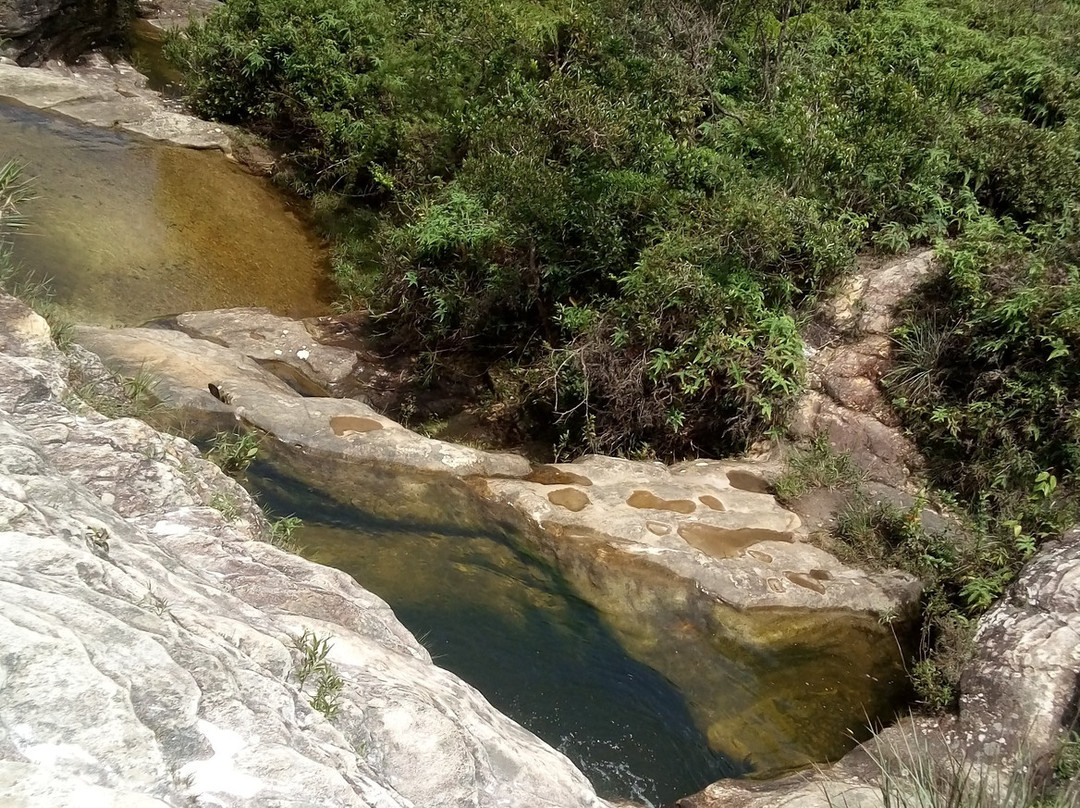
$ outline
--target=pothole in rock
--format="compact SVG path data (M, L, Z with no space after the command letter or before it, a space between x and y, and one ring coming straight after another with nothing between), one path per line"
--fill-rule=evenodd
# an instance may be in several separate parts
M739 528L733 529L695 522L682 522L678 528L678 533L688 544L716 558L733 558L745 549L763 541L784 541L789 542L793 539L790 534L761 528Z
M692 501L683 499L667 500L660 497L649 491L640 489L635 491L626 499L626 504L639 509L665 510L686 515L693 513L697 507Z
M349 433L365 433L384 429L383 424L375 419L358 416L332 416L330 420L330 425L335 435L341 438Z
M587 495L582 492L572 488L566 488L553 491L548 493L547 498L551 503L564 508L573 512L579 512L589 505L591 501Z
M295 514L305 521L294 537L309 559L341 569L390 604L398 618L420 639L437 663L476 687L495 707L568 756L588 777L605 798L633 800L656 806L668 805L718 779L746 774L746 766L710 749L704 733L696 726L683 695L662 675L630 657L605 626L599 613L571 592L559 574L529 554L516 549L513 537L493 524L489 530L422 529L375 518L331 500L256 464L247 480L262 500L278 513Z

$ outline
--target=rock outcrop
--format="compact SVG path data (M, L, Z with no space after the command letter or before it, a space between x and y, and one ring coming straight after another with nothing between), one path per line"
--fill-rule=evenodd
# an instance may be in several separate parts
M8 63L0 63L0 98L13 100L33 108L52 112L92 125L123 130L158 141L191 148L230 150L229 135L223 126L195 118L166 103L159 94L146 88L146 80L131 67L122 63L111 63L98 55L74 66L52 63L46 67L22 67Z
M496 711L471 687L440 669L384 604L346 575L280 551L266 542L265 522L244 491L201 458L194 446L131 418L109 420L77 402L66 382L66 361L52 345L45 321L11 298L0 295L0 647L0 803L10 806L109 804L119 806L215 805L219 806L322 805L404 808L411 806L601 808L605 805L569 761ZM311 707L314 684L298 682L299 652L293 644L306 630L330 639L329 661L342 683L332 721ZM231 520L210 505L226 501Z
M933 251L926 251L885 262L866 261L837 297L831 298L823 307L806 337L809 351L809 389L800 403L790 429L797 438L808 438L823 432L836 450L847 452L872 480L894 486L904 484L911 470L919 468L922 462L916 449L899 428L899 420L878 386L891 363L892 347L890 333L894 325L893 308L934 272Z
M713 747L763 773L843 753L872 717L888 718L905 681L895 630L901 635L918 599L918 583L904 575L860 573L804 541L799 518L778 504L754 465L702 461L673 466L590 456L573 463L534 467L518 455L488 452L426 438L403 427L357 400L304 396L297 390L326 389L346 382L348 361L338 350L316 345L302 323L241 310L180 315L175 322L185 330L77 328L77 340L103 357L112 370L130 376L143 372L158 380L159 417L173 415L195 432L239 425L263 435L264 454L281 472L330 494L334 499L385 519L467 530L502 523L524 548L553 562L580 596L596 608L630 652L677 683Z
M121 43L133 13L132 4L123 0L0 0L0 40L7 55L27 64L49 55L72 60L93 46Z
M958 768L970 782L982 777L992 783L988 792L1005 794L1011 773L1030 767L1039 775L1047 775L1064 738L1071 731L1080 731L1080 530L1072 530L1059 541L1042 547L1001 601L980 620L975 640L976 654L962 675L959 713L953 717L908 719L878 735L834 766L765 783L721 781L678 803L681 808L874 808L884 807L879 764L925 770L928 765ZM902 777L893 788L903 786Z

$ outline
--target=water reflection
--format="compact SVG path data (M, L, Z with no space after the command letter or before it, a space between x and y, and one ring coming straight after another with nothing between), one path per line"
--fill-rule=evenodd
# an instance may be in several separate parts
M658 806L694 792L718 778L738 775L742 770L730 760L709 751L705 738L696 728L681 696L660 674L628 657L588 605L573 596L553 570L516 550L494 526L488 534L452 530L445 534L417 528L399 530L332 502L263 468L249 481L262 498L280 513L294 513L306 521L296 537L308 558L343 570L390 603L398 617L419 637L438 663L474 685L497 707L567 755L586 773L603 796L639 799Z
M106 130L86 126L12 104L0 103L0 158L21 160L38 198L24 206L30 225L15 241L15 255L27 271L52 278L59 304L78 322L102 324L137 324L158 316L188 310L255 305L296 317L326 312L330 297L325 252L293 206L266 181L244 173L219 153L166 147Z

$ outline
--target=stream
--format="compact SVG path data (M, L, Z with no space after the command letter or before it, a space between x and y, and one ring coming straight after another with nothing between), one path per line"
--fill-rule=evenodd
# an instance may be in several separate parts
M343 570L387 602L437 662L477 688L493 705L564 753L585 772L603 796L666 805L718 779L749 774L749 765L713 751L691 706L728 697L726 688L741 688L780 715L796 714L814 725L814 749L835 757L851 744L840 730L863 722L864 714L835 718L839 730L785 699L790 689L812 690L801 665L822 667L820 659L801 660L789 655L743 661L743 668L722 671L708 637L685 639L702 628L683 621L664 633L652 650L696 673L678 687L640 659L649 659L648 648L629 653L599 613L576 595L551 565L528 554L507 525L473 528L381 518L297 482L266 464L255 464L246 483L269 510L305 520L295 538L307 558ZM181 311L263 305L275 313L301 318L327 312L331 300L326 251L307 223L304 204L289 199L266 181L243 172L221 154L168 147L112 131L94 128L0 101L0 162L13 158L23 163L37 198L23 208L30 225L14 242L23 275L49 279L57 306L74 322L134 326ZM815 687L829 695L849 674L841 648ZM859 650L858 635L836 629L836 645ZM748 726L768 721L758 709L746 709ZM818 736L832 739L833 747L818 744Z

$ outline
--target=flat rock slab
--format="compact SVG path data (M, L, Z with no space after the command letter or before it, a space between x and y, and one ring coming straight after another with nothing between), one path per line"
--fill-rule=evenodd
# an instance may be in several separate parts
M201 120L183 112L169 108L157 93L144 89L140 90L124 81L122 76L96 72L89 76L63 75L43 68L23 67L0 63L0 97L37 109L53 112L91 125L122 130L158 141L189 148L230 150L230 141L226 129L220 125Z
M302 394L327 396L347 394L355 379L359 360L355 351L321 344L304 322L275 315L265 308L237 308L180 314L175 319L175 327L194 338L217 343L234 349L259 363L290 384Z
M437 666L381 600L344 574L281 551L265 542L266 522L247 494L182 439L163 434L135 419L109 420L79 404L66 386L66 359L50 345L44 320L0 294L0 646L0 804L23 807L72 805L157 806L199 804L251 808L273 805L327 805L372 808L606 808L583 775L560 754L495 710L471 687ZM329 660L342 680L338 714L330 721L309 705L315 685L299 683L294 639L306 630L330 639ZM210 504L223 495L232 499L232 521Z
M728 476L740 470L730 462L698 461L676 468L609 457L587 456L573 463L541 467L528 479L492 479L483 484L490 497L527 516L540 529L560 535L566 543L607 541L616 552L640 554L678 576L692 578L704 592L739 610L776 607L815 610L844 610L877 614L907 609L919 590L910 577L897 574L873 575L847 567L826 552L796 540L800 519L779 505L772 495L733 487Z
M243 353L210 341L194 339L183 332L141 328L108 329L84 327L76 329L76 340L99 355L115 371L131 376L141 372L150 373L158 381L153 393L168 411L179 413L194 427L206 423L218 430L243 424L263 432L287 450L297 447L331 476L354 466L380 463L385 467L464 478L477 475L525 476L532 467L524 458L428 439L381 415L362 402L349 399L305 397ZM304 333L303 324L292 320L291 330ZM340 349L324 349L327 354Z

